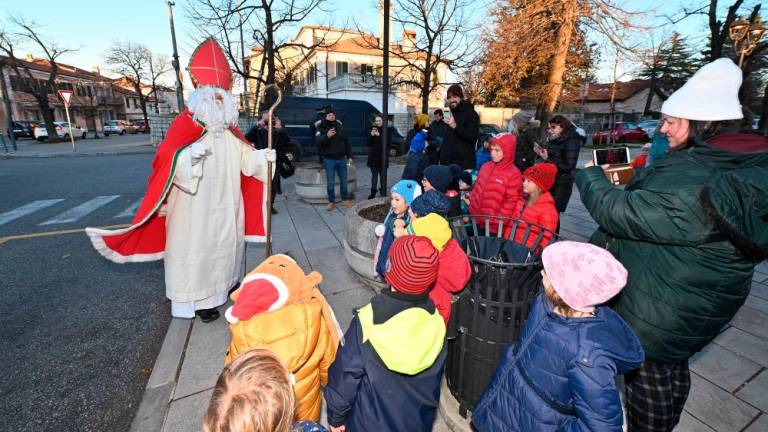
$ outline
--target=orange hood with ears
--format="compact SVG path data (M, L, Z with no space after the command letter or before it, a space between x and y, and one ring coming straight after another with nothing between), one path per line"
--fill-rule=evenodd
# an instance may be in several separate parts
M275 353L296 379L294 387L298 407L296 419L309 419L319 421L321 402L320 385L327 384L327 371L334 359L343 335L332 309L318 287L323 278L319 272L304 273L303 269L291 258L286 255L273 255L265 260L244 278L240 288L230 296L234 303L225 313L232 336L225 361L226 365L246 351L257 348L267 349Z

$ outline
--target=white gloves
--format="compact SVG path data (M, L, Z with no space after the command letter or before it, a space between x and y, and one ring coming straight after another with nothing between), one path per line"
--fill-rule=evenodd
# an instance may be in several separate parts
M267 161L272 163L276 162L277 157L277 153L275 149L266 149L265 152L265 157Z
M200 142L194 142L189 148L189 152L191 160L192 165L196 165L206 156L211 152L205 145Z

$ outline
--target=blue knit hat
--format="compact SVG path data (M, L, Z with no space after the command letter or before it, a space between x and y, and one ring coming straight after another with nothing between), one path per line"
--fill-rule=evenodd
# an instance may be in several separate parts
M450 203L447 197L443 194L435 190L431 190L426 192L413 201L410 206L416 217L422 217L432 213L436 213L443 217L447 217L450 207Z
M412 180L402 180L398 182L391 188L390 192L395 193L399 195L403 198L406 203L406 205L410 206L415 198L419 197L422 193L420 185L416 182Z
M426 140L427 132L422 130L414 135L411 141L410 147L410 151L418 153L423 151L426 146Z
M461 172L461 168L457 164L452 164L448 166L444 165L431 165L424 169L424 176L435 189L442 193L445 193L452 182Z

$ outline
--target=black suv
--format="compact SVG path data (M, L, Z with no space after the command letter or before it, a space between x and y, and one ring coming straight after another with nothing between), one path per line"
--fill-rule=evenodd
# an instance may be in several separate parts
M13 132L16 139L23 137L28 138L34 138L34 129L37 123L29 121L13 121Z

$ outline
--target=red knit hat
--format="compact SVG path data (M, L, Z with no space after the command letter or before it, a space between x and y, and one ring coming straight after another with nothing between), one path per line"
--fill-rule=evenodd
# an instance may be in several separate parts
M534 183L545 192L550 190L554 183L557 172L557 167L551 163L540 163L527 168L522 175Z
M420 294L430 289L433 285L437 278L438 251L433 246L429 238L413 235L409 235L398 238L394 241L389 251L385 279L397 291L408 294Z

